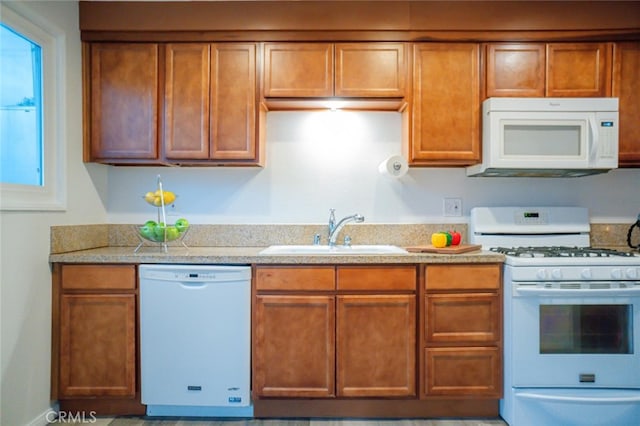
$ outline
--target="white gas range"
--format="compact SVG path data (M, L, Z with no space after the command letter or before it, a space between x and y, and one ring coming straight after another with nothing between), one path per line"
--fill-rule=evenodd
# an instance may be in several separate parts
M482 244L483 248L505 254L504 279L504 398L501 402L500 414L511 426L542 425L636 425L640 416L640 257L638 253L589 247L589 219L587 209L571 207L500 207L472 209L469 228L471 243Z

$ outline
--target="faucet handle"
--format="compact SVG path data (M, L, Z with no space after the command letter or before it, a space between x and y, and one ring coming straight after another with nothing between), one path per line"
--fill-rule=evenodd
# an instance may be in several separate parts
M344 238L344 243L343 241L344 246L351 246L352 238L348 235L347 234Z
M331 234L331 233L335 227L336 222L335 215L335 209L330 207L329 212L328 229L328 233Z
M316 245L320 245L321 241L321 237L319 233L317 233L314 235L313 244Z

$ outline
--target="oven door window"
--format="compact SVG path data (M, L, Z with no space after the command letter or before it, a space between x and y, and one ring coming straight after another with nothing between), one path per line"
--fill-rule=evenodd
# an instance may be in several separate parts
M540 354L632 354L632 323L632 305L609 305L555 304L549 305L541 304L539 308Z

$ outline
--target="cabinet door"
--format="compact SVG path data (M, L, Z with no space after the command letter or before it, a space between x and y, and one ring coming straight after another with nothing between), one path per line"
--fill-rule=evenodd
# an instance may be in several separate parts
M414 80L410 145L410 163L414 165L470 165L478 162L480 158L479 122L480 116L479 85L479 45L471 43L425 43L414 45Z
M613 96L619 98L619 160L620 166L640 166L640 48L640 41L616 43L614 47L613 90Z
M90 114L90 160L113 159L132 159L153 160L158 158L158 139L157 135L158 117L158 46L154 44L136 43L93 43L91 47Z
M188 44L170 44L166 45L165 67L164 148L164 156L168 159L209 159L209 125L210 49L209 44L186 43Z
M497 345L500 340L501 334L501 307L499 295L493 293L457 293L453 294L427 294L425 306L425 337L427 344L480 343Z
M344 43L335 45L335 96L342 97L401 97L405 96L406 75L405 44L401 43Z
M135 397L136 377L136 331L135 294L66 294L61 297L60 314L60 336L59 397L63 399L72 397L107 396Z
M329 43L264 43L264 97L328 97L333 96L333 75L334 65L333 44Z
M541 43L519 44L511 44L498 43L486 45L486 97L543 97L545 93L545 45Z
M439 395L456 396L481 396L497 398L502 397L502 379L500 350L495 347L478 347L476 348L426 348L425 353L425 389L427 396Z
M253 349L253 392L256 397L333 397L335 392L335 297L326 295L309 296L281 295L256 295L254 310Z
M416 336L415 319L416 315L415 304L415 295L341 295L337 301L337 350L336 354L337 376L337 396L354 397L379 396L415 396L415 371Z
M552 43L547 45L546 97L606 97L611 95L611 44L607 43Z
M257 147L256 124L257 85L256 80L256 44L228 43L221 43L212 45L211 88L211 132L210 136L211 144L211 160L258 160L259 151Z

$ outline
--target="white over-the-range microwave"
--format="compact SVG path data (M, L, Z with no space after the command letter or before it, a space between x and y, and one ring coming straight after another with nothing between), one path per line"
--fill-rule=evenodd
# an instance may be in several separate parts
M489 98L482 103L482 119L482 163L467 168L467 176L548 177L575 177L603 173L618 167L618 98Z

